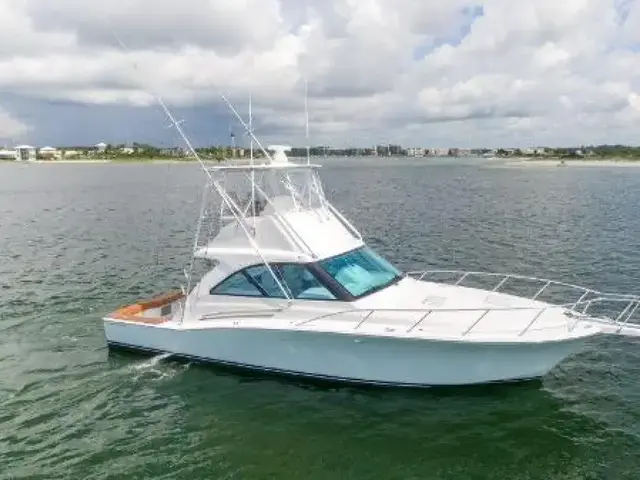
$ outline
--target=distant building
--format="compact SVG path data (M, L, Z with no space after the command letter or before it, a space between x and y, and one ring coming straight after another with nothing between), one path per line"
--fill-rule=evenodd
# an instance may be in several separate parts
M168 148L163 148L159 150L158 154L162 156L175 157L179 157L184 156L187 154L186 153L182 148L178 147L172 147Z
M392 144L388 146L391 155L401 155L403 154L403 150L401 145L392 145Z
M403 154L403 150L401 146L392 144L388 144L384 145L376 145L376 155L381 156L397 156Z
M366 156L376 156L377 154L376 149L371 147L366 147L361 150L361 155Z
M15 150L1 149L0 150L0 160L16 160L17 158L17 153Z
M99 143L94 146L97 152L102 153L106 151L108 145L106 143L100 142L102 143Z
M69 149L71 150L66 150L63 152L63 156L66 158L70 158L77 157L81 156L83 154L82 151L78 150L73 150Z
M16 161L36 161L36 148L32 146L28 145L20 145L15 147L16 155Z
M60 158L61 154L56 148L52 147L44 147L40 149L39 148L38 155L39 157L44 160L52 160Z
M407 156L418 157L423 157L426 155L425 150L424 148L416 147L410 147L412 148L408 148L406 152Z

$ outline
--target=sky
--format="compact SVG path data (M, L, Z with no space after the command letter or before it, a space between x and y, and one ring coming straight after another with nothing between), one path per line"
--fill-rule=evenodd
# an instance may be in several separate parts
M481 148L584 145L608 143L640 144L640 0L429 0L112 0L101 2L82 0L0 0L0 144L29 143L37 146L90 145L100 142L114 143L149 142L161 146L179 145L179 139L156 102L158 95L167 103L195 145L230 144L230 129L240 146L247 142L245 131L219 96L224 93L246 122L251 98L255 134L265 143L329 145L336 147L396 143L404 146ZM305 84L308 98L309 140L305 139Z

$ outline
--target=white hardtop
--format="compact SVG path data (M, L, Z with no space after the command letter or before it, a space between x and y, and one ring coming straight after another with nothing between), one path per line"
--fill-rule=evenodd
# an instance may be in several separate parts
M268 148L276 153L266 158L261 165L252 162L244 165L234 164L206 168L211 177L211 185L221 200L221 208L217 220L217 228L208 228L209 233L205 241L199 243L194 252L196 258L223 260L230 265L242 266L258 262L307 262L331 257L363 246L362 236L326 199L317 170L319 166L310 163L302 164L290 162L285 153L291 147L276 145Z
M277 212L267 207L260 217L246 217L246 223L250 226L253 233L253 240L258 244L265 259L269 261L288 261L307 262L331 257L357 248L363 245L362 240L356 237L330 212L321 208L297 211L285 208ZM236 257L239 262L261 260L239 223L233 222L223 226L217 236L195 252L195 256L200 258L219 259L226 257ZM276 199L274 203L283 204Z

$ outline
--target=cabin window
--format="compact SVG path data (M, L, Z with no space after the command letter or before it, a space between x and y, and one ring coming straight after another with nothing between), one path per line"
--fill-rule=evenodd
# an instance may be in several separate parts
M272 298L286 298L282 291L265 265L259 265L257 266L249 267L244 270L245 274L251 279L252 283L256 284L261 290L264 296ZM274 273L278 273L274 264L272 267Z
M400 279L402 275L400 271L368 247L363 247L319 262L320 267L355 297L360 297L381 289Z
M291 292L293 298L298 299L321 300L336 300L335 295L328 290L306 266L295 264L285 264L278 267L280 275Z
M295 299L334 300L336 298L316 277L306 266L299 264L272 264L271 267L284 287L289 290L291 297ZM265 265L259 265L258 266L250 267L245 270L250 277L263 289L268 297L277 298L285 298L284 294Z
M257 265L245 269L233 275L211 290L211 295L230 295L259 296L271 298L286 298L279 286L265 265ZM289 291L292 298L297 299L320 300L335 300L336 296L322 284L309 268L300 264L271 264L272 269L285 289Z
M250 277L249 279L243 270L229 277L213 288L209 291L213 295L246 296L253 297L263 297L264 295L263 291L259 287L259 286L251 282Z

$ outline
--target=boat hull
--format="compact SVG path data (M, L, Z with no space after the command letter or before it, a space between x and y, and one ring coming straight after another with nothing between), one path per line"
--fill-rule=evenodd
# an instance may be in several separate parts
M532 379L542 377L563 360L580 350L588 337L582 337L550 342L491 343L362 336L315 331L235 328L182 329L105 320L105 332L109 346L152 352L169 352L178 357L201 362L207 362L253 370L325 380L393 386L416 387L477 384Z

